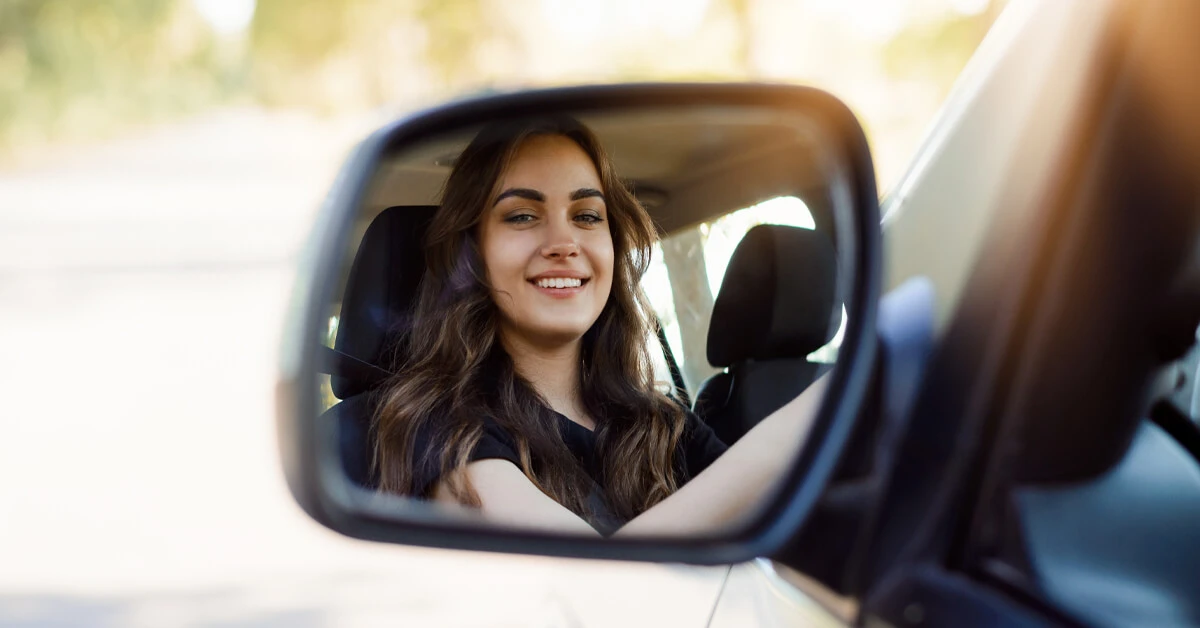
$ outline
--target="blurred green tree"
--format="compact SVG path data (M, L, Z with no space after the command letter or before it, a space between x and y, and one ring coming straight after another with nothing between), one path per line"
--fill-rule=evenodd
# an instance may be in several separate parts
M102 135L115 127L177 114L210 104L233 89L231 76L222 72L212 33L187 2L176 0L5 0L0 3L0 148L47 141L61 136L84 137Z
M302 104L329 110L346 107L376 106L443 96L486 81L477 63L485 48L500 35L490 11L503 13L510 5L485 5L479 0L344 0L338 3L321 0L259 0L250 35L254 92L266 104Z
M259 0L247 33L218 36L199 15L190 0L0 0L0 153L31 144L106 135L130 124L159 121L246 96L264 104L334 111L386 105L408 107L495 86L602 80L751 79L764 76L805 81L808 74L763 63L779 53L762 42L779 34L763 25L779 6L767 0L711 0L689 34L632 36L624 30L611 33L611 44L594 43L573 49L580 59L545 61L564 52L554 43L543 0ZM959 16L947 8L947 19L914 22L886 43L863 51L837 49L839 63L863 53L875 57L889 77L948 88L1004 2L992 0L991 8L979 15ZM829 87L853 95L854 88L838 83ZM813 79L823 86L829 75L818 74ZM578 19L598 19L595 10Z

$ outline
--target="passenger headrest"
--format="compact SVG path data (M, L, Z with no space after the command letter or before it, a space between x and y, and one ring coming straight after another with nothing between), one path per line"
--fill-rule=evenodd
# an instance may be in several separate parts
M356 255L347 281L334 348L353 357L393 371L396 365L386 364L384 352L395 339L407 329L425 266L423 239L437 206L399 206L386 209L373 220L366 231ZM334 374L331 379L332 390L338 398L344 399L367 390L369 384L346 375Z
M841 320L841 307L836 297L837 269L836 253L828 238L821 232L802 228L776 225L759 225L748 231L733 253L714 304L707 341L707 359L714 367L726 367L745 360L765 360L783 358L803 358L828 342L836 332Z

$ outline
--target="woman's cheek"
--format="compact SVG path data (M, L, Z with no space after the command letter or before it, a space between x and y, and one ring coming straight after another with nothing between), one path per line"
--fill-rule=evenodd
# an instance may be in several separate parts
M499 274L503 277L502 282L513 287L523 281L526 273L526 267L529 256L522 252L530 247L523 241L529 239L521 234L508 234L511 236L493 253L500 270Z

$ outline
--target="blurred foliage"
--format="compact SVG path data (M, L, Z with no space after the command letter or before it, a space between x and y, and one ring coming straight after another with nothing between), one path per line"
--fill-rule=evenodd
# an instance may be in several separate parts
M245 96L267 105L309 107L328 112L446 94L467 83L486 88L487 76L478 60L495 50L491 43L504 38L506 5L473 0L259 0L248 33L223 38L215 34L187 0L0 0L0 152L62 139L97 137L127 125L166 119Z
M885 44L882 51L885 71L892 77L919 80L940 87L942 97L947 93L997 17L1004 2L1000 0L992 0L987 9L973 15L950 15L944 20L926 22L910 26L900 31Z
M490 26L485 22L483 8L479 0L421 0L417 15L425 28L424 49L426 62L439 76L443 85L451 85L472 72L471 62L475 54L474 48L483 44L483 34L488 32Z
M0 147L45 142L62 136L85 137L100 135L128 123L168 117L211 104L236 89L239 77L224 70L210 29L192 12L190 2L175 0L0 0Z
M250 34L255 95L266 104L303 104L333 110L351 104L375 106L404 99L406 95L422 92L444 93L454 86L480 79L475 57L497 35L481 0L344 0L336 3L325 0L259 0Z
M189 0L0 0L0 151L59 140L103 136L126 125L163 120L235 100L332 112L388 105L402 108L467 92L518 85L611 80L727 80L763 78L812 82L854 99L857 86L841 79L843 75L873 86L890 79L934 84L944 95L995 17L1003 0L995 0L985 13L966 17L944 9L944 19L921 19L870 51L832 31L806 30L799 51L759 46L765 40L780 40L763 7L790 9L791 3L766 0L709 0L702 21L670 36L659 19L643 19L637 24L608 21L603 34L581 42L560 36L564 26L545 22L546 0L258 0L248 31L227 35L216 34ZM599 7L580 3L578 21L565 32L587 32L588 21L597 19ZM877 59L875 65L854 65L862 56ZM791 63L762 65L763 56ZM927 103L912 105L928 116ZM829 55L836 63L823 61L817 53ZM869 93L863 102L880 100Z
M266 103L275 105L296 102L306 104L320 104L325 91L337 91L337 85L326 87L328 80L324 75L334 77L346 71L360 71L364 68L339 70L332 61L356 49L367 46L381 36L379 29L389 16L372 15L382 6L379 2L359 0L332 2L325 0L259 0L250 30L250 45L253 62L253 87L256 96Z

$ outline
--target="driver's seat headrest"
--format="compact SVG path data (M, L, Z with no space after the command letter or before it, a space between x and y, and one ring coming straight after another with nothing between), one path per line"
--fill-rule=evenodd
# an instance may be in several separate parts
M712 366L724 368L743 361L804 357L830 341L835 334L841 321L841 307L837 297L837 254L825 233L809 229L778 225L757 225L747 232L732 255L714 304L707 341L707 358Z
M386 363L385 351L391 348L393 342L407 331L425 267L423 239L437 206L399 206L389 208L377 215L366 230L348 276L334 348L359 360L393 371L396 365ZM332 392L342 400L366 391L371 383L343 374L335 374L331 378Z

